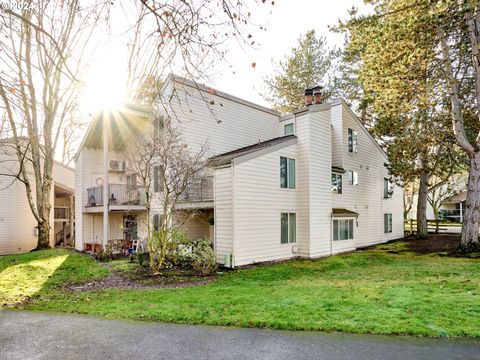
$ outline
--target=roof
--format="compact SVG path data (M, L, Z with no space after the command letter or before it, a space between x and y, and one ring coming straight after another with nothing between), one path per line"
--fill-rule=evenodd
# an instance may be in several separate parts
M209 159L209 165L214 166L219 166L229 164L233 159L262 150L272 147L276 145L285 143L298 138L294 135L288 135L279 137L264 141L260 142L231 151L215 156Z
M358 213L344 208L333 208L332 211L332 216L335 217L358 217L359 215Z
M194 88L195 89L203 91L213 95L217 96L257 109L271 114L280 117L280 113L272 109L246 100L208 86L171 73L168 76L165 82L165 84L171 81Z

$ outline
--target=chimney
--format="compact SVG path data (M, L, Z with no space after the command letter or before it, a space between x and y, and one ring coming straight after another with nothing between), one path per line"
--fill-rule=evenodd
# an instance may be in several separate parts
M305 97L305 105L308 106L312 105L313 101L313 89L309 88L307 88L304 93Z
M320 85L316 85L311 89L313 94L313 104L318 104L322 103L323 99L323 89Z

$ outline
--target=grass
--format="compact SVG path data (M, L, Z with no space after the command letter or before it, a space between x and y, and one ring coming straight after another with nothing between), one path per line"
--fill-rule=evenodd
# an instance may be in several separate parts
M480 337L480 263L478 259L455 258L436 255L417 255L406 250L405 243L397 242L368 250L316 260L297 260L274 265L241 270L224 274L214 283L190 288L141 290L111 289L98 291L68 292L59 285L67 282L79 282L105 275L110 270L86 257L64 251L54 250L0 258L0 290L10 299L22 299L14 289L20 282L25 289L31 280L26 271L32 262L43 269L34 279L35 292L26 291L29 301L23 306L32 310L88 314L102 317L197 324L228 325L248 327L266 327L279 329L338 331L361 333L404 334L423 336L457 336ZM14 287L12 281L4 282L2 270L12 271L10 278L17 276ZM117 262L113 267L127 269L131 266Z

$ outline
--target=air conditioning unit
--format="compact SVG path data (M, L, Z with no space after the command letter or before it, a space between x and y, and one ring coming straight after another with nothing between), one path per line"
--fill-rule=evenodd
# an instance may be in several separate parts
M125 171L126 166L126 162L125 161L115 160L110 160L108 166L109 170L112 171L121 172Z

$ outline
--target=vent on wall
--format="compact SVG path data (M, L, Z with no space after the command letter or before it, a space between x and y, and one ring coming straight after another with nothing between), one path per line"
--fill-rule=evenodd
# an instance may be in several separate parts
M109 162L109 166L108 166L110 171L114 171L121 172L125 171L126 166L126 162L124 161L114 160L110 160Z

